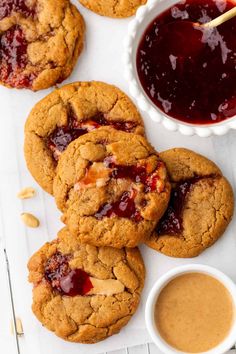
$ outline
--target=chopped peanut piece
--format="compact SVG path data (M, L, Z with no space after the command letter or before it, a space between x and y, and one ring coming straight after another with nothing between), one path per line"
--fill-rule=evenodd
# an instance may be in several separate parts
M23 188L17 195L18 198L21 199L27 199L31 198L35 196L36 192L32 187L25 187L27 188Z
M38 227L40 223L38 219L33 215L29 213L22 213L21 216L21 218L25 225L32 228L36 228Z
M124 286L119 280L110 279L106 280L102 280L91 277L90 278L91 283L92 281L93 288L89 291L88 295L104 295L109 296L117 294L123 292L125 287Z

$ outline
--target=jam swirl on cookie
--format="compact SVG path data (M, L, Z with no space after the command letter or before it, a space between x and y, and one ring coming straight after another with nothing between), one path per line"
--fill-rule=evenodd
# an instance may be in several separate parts
M1 0L0 7L0 20L1 20L10 15L14 12L19 13L25 17L33 17L35 14L35 9L31 7L31 8L27 5L25 0Z
M122 178L130 179L135 182L138 183L142 183L145 187L144 189L145 193L151 192L155 190L157 186L157 181L160 179L158 175L158 170L161 165L163 166L163 164L160 160L154 172L150 173L148 173L148 167L146 164L142 165L117 165L113 156L108 156L104 161L105 166L112 169L111 176L111 178L117 179Z
M37 74L30 73L28 74L24 72L28 62L27 51L28 43L26 39L22 28L18 25L17 23L2 34L0 38L0 59L1 63L0 70L0 81L4 82L8 86L19 88L27 88L31 87L33 81ZM17 13L24 17L35 17L35 8L28 6L25 0L2 0L0 6L0 21L14 13Z
M60 155L67 147L72 141L85 134L91 131L99 128L103 126L110 126L117 130L121 130L127 132L131 132L135 129L136 125L135 123L126 121L112 121L107 119L105 114L99 113L93 117L79 121L77 119L76 115L71 111L68 115L68 124L63 126L59 126L48 136L47 140L47 144L48 148L52 151L54 159L57 161Z
M27 49L28 43L23 32L22 28L16 25L12 27L3 34L0 38L0 59L1 63L0 70L0 81L4 82L6 85L18 88L30 87L35 77L35 74L28 74L24 73L24 69L25 69L28 61L27 56Z
M51 284L52 288L60 293L60 294L69 296L86 295L93 287L92 282L91 282L88 274L84 270L80 269L71 269L69 265L70 255L64 255L57 251L51 258L49 258L45 266L45 279Z
M162 161L158 161L156 168L152 171L148 172L148 168L147 164L139 165L120 165L116 164L114 156L107 156L102 163L97 163L89 164L86 171L85 177L78 182L75 187L78 190L84 187L90 188L94 186L101 187L107 184L110 179L125 179L130 181L131 186L133 182L143 188L144 193L154 192L155 190L162 191L164 187L159 176L159 168L164 166ZM130 219L136 222L140 221L143 219L140 212L137 207L135 201L138 192L135 188L131 187L131 190L125 191L116 201L102 205L95 215L94 215L96 219L101 220L105 217L114 217L116 216ZM145 206L147 201L143 200L140 206Z
M136 189L131 189L133 190L124 192L118 200L112 203L107 203L102 206L94 216L99 220L100 220L105 217L112 217L117 216L119 217L128 218L136 222L142 221L142 217L140 213L136 207L135 203Z
M180 234L183 230L183 220L182 216L185 203L186 203L186 199L189 193L195 184L204 178L209 178L213 176L209 176L203 177L198 176L187 180L176 183L174 187L172 188L170 200L168 207L165 213L159 223L158 223L156 231L157 231L158 235L162 235L166 234L174 236Z

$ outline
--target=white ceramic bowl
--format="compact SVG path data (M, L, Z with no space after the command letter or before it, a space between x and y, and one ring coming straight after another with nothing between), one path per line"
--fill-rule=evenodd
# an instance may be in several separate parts
M149 0L147 4L139 8L134 19L130 22L127 35L124 41L124 55L123 57L125 69L124 73L129 85L129 89L131 96L135 99L140 110L147 112L152 120L158 123L162 123L169 131L178 131L185 135L192 135L196 134L201 137L207 137L213 134L216 135L224 135L231 129L236 129L236 116L219 123L204 125L199 125L184 123L166 115L157 107L154 104L145 93L139 80L136 68L136 56L137 48L144 32L148 25L156 16L180 1L176 0Z
M227 276L223 273L216 269L205 265L195 264L186 265L177 267L163 275L154 285L148 297L146 305L145 314L146 326L151 337L154 342L161 351L166 354L187 354L177 350L172 347L166 343L159 333L156 327L154 317L154 311L156 302L159 295L161 291L170 281L176 277L186 273L198 272L207 274L212 276L220 281L228 290L232 297L234 304L236 310L236 286L234 282ZM230 332L223 342L222 342L216 347L206 352L197 354L222 354L227 352L236 342L236 318L234 318L234 322Z

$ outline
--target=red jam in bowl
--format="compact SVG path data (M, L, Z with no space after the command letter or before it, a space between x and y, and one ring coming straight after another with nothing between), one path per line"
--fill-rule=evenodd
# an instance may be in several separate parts
M155 18L145 31L138 48L136 62L138 75L142 86L147 95L157 107L168 115L181 121L193 124L208 124L217 123L236 115L236 17L215 28L209 29L194 25L194 23L206 23L232 8L236 6L236 2L223 0L186 0L176 4Z

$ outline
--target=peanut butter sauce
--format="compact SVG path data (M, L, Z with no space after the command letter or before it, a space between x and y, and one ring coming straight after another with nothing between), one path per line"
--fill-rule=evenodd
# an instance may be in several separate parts
M155 308L155 320L159 333L168 344L177 349L189 353L197 353L206 351L212 349L222 342L229 333L233 322L234 314L234 308L232 298L229 292L221 282L211 276L201 273L188 273L177 277L170 281L162 290L157 300Z

